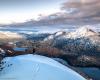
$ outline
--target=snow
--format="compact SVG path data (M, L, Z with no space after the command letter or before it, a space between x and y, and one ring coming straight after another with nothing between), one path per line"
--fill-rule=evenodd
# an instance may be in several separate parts
M65 37L73 39L74 38L75 39L76 38L85 37L97 35L99 34L97 33L91 29L87 27L80 27L82 28L78 28L75 32L71 32L66 35L65 36Z
M53 39L54 37L55 36L51 35L47 38L49 39Z
M68 38L73 39L85 37L94 36L94 35L98 36L100 34L94 31L96 30L92 30L91 28L88 28L88 26L84 26L82 27L81 27L77 29L75 30L77 31L69 32L60 31L56 32L56 35L55 33L51 35L45 39L44 40L44 41L47 40L58 38L66 38L64 39Z
M4 55L3 56L5 55L5 51L1 48L0 49L0 55Z
M55 35L55 36L59 36L64 34L64 31L58 31Z
M0 80L10 79L11 80L87 80L80 75L74 71L67 67L61 64L50 58L44 57L45 56L34 55L28 54L30 55L24 55L13 57L8 57L3 60L3 61L7 61L6 62L3 66L4 66L4 68L0 73ZM8 66L9 65L11 66Z

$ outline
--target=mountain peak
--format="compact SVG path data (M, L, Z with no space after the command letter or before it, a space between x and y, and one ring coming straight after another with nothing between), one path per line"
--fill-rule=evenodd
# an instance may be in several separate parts
M84 26L79 28L75 31L84 32L82 31L86 32L91 31L92 32L96 32L93 30L92 29L90 26Z
M78 29L74 32L80 35L81 36L91 36L99 34L90 28L88 27L82 27Z
M73 38L86 37L98 35L100 34L96 32L90 28L86 26L87 27L84 26L79 28L74 32L70 32L67 36L70 38Z
M48 40L49 38L49 40L57 38L62 38L60 37L66 38L77 39L75 38L88 37L88 38L91 37L98 36L100 34L98 32L94 32L96 31L88 27L84 26L82 27L81 27L77 29L75 30L77 31L72 32L60 31L56 32L45 39L46 40Z

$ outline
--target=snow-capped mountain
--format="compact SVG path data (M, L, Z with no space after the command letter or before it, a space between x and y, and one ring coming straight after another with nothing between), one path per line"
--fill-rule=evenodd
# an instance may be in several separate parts
M91 29L90 29L86 27L82 27L78 29L74 32L69 33L67 36L70 38L75 38L86 37L99 35L99 33L97 33Z
M100 52L99 48L100 50L100 37L98 32L96 32L89 28L83 27L82 27L78 29L74 32L68 32L60 31L55 33L44 39L44 42L47 42L51 45L55 47L57 47L61 49L63 49L67 51L69 51L67 50L75 52L78 51L76 52L81 51L83 50L84 51L90 50L88 51L94 51L92 50L96 51L93 49L95 49Z
M96 36L100 35L98 32L93 31L93 30L86 27L82 27L78 29L74 32L70 32L68 33L64 31L59 31L51 35L47 38L44 40L52 39L56 37L61 37L74 39L77 38L85 37Z

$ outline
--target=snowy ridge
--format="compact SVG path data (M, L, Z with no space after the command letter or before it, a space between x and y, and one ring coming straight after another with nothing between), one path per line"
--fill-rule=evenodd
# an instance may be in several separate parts
M96 32L89 28L85 27L82 27L78 29L74 32L70 32L68 33L64 31L59 31L49 36L48 38L44 39L44 41L56 38L56 37L59 38L57 37L67 38L74 39L84 37L97 36L100 34Z
M52 34L46 38L45 37L44 41L53 39L57 37L60 37L66 34L66 32L64 31L57 31L59 32L54 32L56 33Z
M99 33L97 33L91 29L86 27L82 27L78 29L74 32L67 33L69 34L67 35L66 36L66 37L73 38L88 37L91 36L99 35Z
M88 51L88 53L91 53L91 51L95 53L100 52L100 38L99 33L96 32L91 29L84 27L82 27L78 29L74 32L68 32L70 33L66 32L63 31L61 33L60 31L55 33L44 39L44 43L49 43L49 45L51 45L57 48L59 48L65 51L68 51L76 53L81 53L81 49L82 51L83 49L84 53Z

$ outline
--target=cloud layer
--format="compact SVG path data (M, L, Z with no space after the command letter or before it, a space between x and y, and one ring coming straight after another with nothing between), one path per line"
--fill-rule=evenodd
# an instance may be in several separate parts
M39 20L38 24L42 23L43 24L70 24L74 25L77 24L81 25L90 24L98 24L100 21L100 0L70 0L68 1L63 3L61 7L61 12L50 15L43 18Z
M86 23L99 23L100 21L100 0L76 0L78 1L74 0L69 1L62 4L64 5L60 8L63 10L67 10L66 11L69 9L73 10L72 11L71 13L67 14L68 15L68 19L72 19L72 23L74 20L77 24L79 22L83 23L81 22ZM67 20L67 17L66 18Z
M25 22L27 23L25 24L30 23L30 25L47 25L62 24L67 24L76 25L80 25L99 24L100 22L100 0L71 0L64 2L61 6L61 12L49 15L50 16L40 16L39 20L37 21L33 21Z

